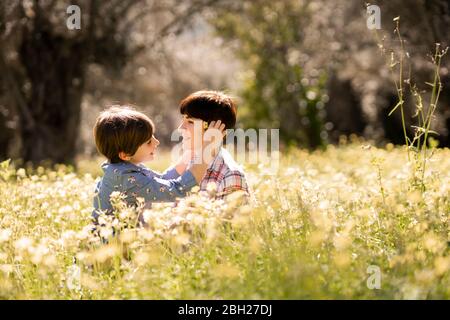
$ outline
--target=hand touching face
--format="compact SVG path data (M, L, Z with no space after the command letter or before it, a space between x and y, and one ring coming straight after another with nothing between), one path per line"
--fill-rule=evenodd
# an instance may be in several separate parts
M191 154L193 158L195 154L197 155L205 153L209 155L216 155L220 146L224 135L225 125L220 120L216 121L212 121L209 125L204 121L200 119L188 117L185 116L177 129L181 131L183 139L183 149Z

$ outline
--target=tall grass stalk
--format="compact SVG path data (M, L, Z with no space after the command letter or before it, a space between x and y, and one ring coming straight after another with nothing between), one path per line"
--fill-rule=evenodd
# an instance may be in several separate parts
M436 43L435 52L432 57L433 69L433 82L425 82L432 88L428 107L424 109L423 100L423 94L411 80L411 62L408 60L409 74L407 79L404 78L405 57L410 58L409 54L406 50L405 45L405 40L402 38L400 30L400 16L393 19L396 25L394 32L400 44L399 52L396 54L393 48L390 51L390 57L388 64L396 88L398 99L397 104L393 107L389 113L389 117L398 109L400 109L402 126L408 161L411 161L410 150L414 151L413 167L412 177L414 186L419 186L422 192L426 190L425 179L425 175L427 162L433 156L433 151L428 155L428 149L429 145L433 149L437 146L437 142L429 135L438 133L431 129L431 123L437 108L440 94L443 88L439 73L442 59L447 52L449 48L441 49L440 43ZM404 104L406 100L404 84L408 84L410 93L413 97L416 109L413 118L417 118L417 124L410 126L415 129L412 141L409 138L407 134L404 108ZM376 34L380 48L384 48L381 42L378 34ZM398 64L398 72L396 77L396 68Z

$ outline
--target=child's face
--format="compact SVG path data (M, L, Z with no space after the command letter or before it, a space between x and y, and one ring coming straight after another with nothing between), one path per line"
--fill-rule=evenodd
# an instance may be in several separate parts
M160 143L153 135L152 138L148 141L141 145L137 150L134 155L132 155L128 161L132 162L132 163L136 164L153 160L155 155L156 150L158 146Z
M181 123L178 128L181 132L183 139L182 143L184 148L187 149L193 150L196 142L199 145L201 145L203 135L205 122L200 119L184 116Z

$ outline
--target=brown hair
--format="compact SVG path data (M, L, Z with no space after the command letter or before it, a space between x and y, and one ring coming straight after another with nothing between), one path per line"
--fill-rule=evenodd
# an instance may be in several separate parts
M221 122L225 124L225 129L233 129L236 123L236 107L235 103L231 97L219 91L203 91L198 91L191 94L180 102L180 113L189 117L197 118L207 122L221 120Z
M119 157L119 152L124 152L129 155L134 155L138 148L152 137L154 132L154 125L151 119L144 114L135 110L129 106L113 105L99 114L94 127L94 136L97 149L104 156L112 163L123 162Z

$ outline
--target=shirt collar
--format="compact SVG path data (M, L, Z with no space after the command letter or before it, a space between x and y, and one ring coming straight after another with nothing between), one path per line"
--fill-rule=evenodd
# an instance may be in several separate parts
M141 164L137 165L136 165L132 163L128 162L111 163L108 161L104 161L101 165L102 168L104 172L111 171L111 169L114 173L123 172L121 173L126 172L140 171L146 167Z

